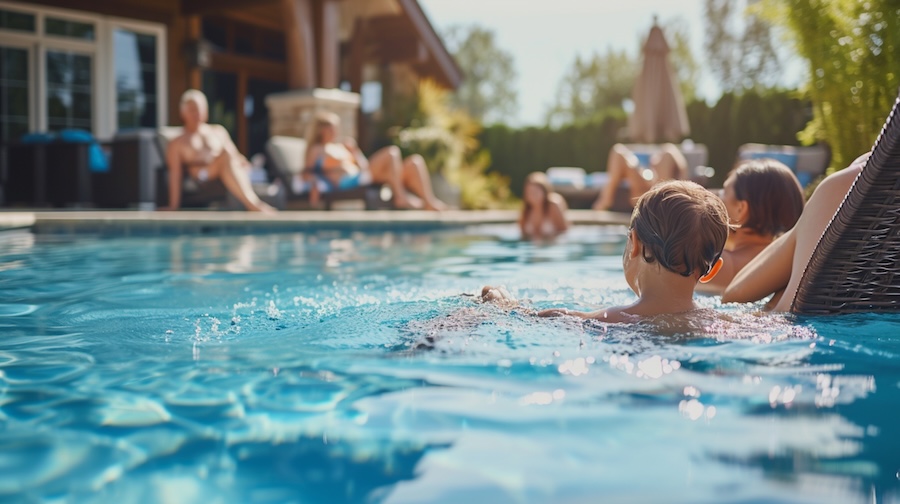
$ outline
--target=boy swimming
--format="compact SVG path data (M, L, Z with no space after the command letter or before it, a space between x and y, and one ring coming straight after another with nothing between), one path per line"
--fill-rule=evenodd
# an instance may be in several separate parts
M699 309L693 298L694 291L698 283L706 283L714 277L723 264L721 256L728 235L729 221L727 210L719 198L696 183L681 181L673 181L658 184L640 197L633 211L623 258L623 267L626 280L639 299L630 305L607 308L589 312L554 309L539 311L537 315L547 317L566 315L608 322L634 322L643 318L664 315L684 314ZM518 303L504 288L487 286L482 289L481 300L505 306L513 306Z

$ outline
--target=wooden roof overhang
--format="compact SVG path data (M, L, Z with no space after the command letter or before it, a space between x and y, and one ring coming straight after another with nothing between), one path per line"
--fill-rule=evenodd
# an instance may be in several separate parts
M352 65L358 66L363 63L372 61L385 63L400 62L410 64L419 75L433 78L446 87L455 89L462 82L462 72L446 48L416 0L394 0L400 13L377 13L368 16L364 13L355 13L355 20L342 20L342 24L348 23L355 27L347 40L351 48ZM275 29L284 29L284 22L290 17L284 15L282 7L285 0L181 0L181 14L189 15L229 14L259 25Z

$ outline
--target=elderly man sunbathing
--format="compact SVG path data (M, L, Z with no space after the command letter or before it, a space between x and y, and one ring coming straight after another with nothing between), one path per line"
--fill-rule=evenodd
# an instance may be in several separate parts
M252 211L275 212L276 210L261 200L252 189L249 173L250 163L237 149L224 126L208 124L208 103L204 94L197 90L188 90L182 95L180 103L180 112L184 125L184 133L170 142L166 155L166 161L169 172L169 207L165 208L171 210L180 208L183 175L181 167L187 168L187 175L199 182L220 179L230 193L236 197L246 209Z

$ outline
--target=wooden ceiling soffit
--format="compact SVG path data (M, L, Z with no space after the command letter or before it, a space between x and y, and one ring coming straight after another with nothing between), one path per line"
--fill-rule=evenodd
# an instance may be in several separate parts
M410 36L408 37L400 37L382 41L378 44L374 46L370 46L370 50L367 54L367 59L371 61L373 60L385 63L400 63L423 64L429 60L429 54L425 45L415 37Z
M181 14L188 15L220 14L224 11L233 10L239 10L243 8L278 2L280 0L181 0Z

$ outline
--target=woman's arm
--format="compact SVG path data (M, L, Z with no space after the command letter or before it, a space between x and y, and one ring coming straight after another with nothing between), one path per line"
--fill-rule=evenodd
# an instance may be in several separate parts
M557 235L566 232L569 228L569 223L566 217L567 204L561 195L555 193L550 196L551 205L551 209L549 217L553 223Z
M791 276L794 251L796 244L795 227L778 238L761 252L742 269L726 287L722 296L722 302L726 303L737 302L754 302L786 287Z
M357 143L352 137L348 137L344 139L344 145L351 154L353 156L354 160L359 168L364 171L368 170L369 164L367 159L359 148Z

